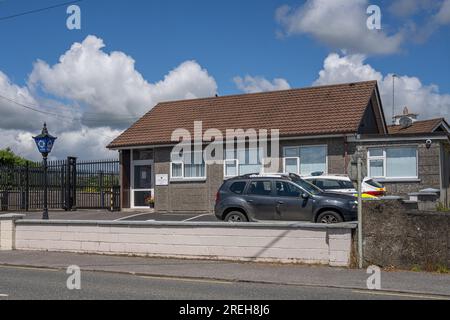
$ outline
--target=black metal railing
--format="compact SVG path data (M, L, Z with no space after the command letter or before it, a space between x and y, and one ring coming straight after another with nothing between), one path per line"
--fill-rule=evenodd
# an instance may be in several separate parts
M98 161L84 161L78 162L76 158L70 157L66 160L48 161L48 208L55 209L73 210L78 209L97 209L120 210L120 202L119 161L114 159ZM23 166L11 165L0 165L0 211L26 211L43 209L44 185L44 172L42 163L29 163Z

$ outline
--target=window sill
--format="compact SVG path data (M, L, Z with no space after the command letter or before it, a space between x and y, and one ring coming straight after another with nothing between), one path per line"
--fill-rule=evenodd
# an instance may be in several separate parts
M404 183L420 183L421 181L421 179L417 178L374 178L375 181L382 183Z
M175 183L192 182L206 182L207 178L177 178L173 178L169 180L171 183Z

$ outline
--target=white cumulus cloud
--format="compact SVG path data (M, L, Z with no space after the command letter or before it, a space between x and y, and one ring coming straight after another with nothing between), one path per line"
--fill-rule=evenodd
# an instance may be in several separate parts
M50 155L50 159L63 159L69 156L75 156L82 160L87 160L109 158L117 158L117 152L107 150L105 146L112 141L114 137L121 133L119 130L115 130L107 127L101 128L90 128L83 126L77 130L59 131L53 131L53 127L49 127L50 133L58 137L53 150ZM0 149L11 148L17 154L28 159L38 161L42 159L40 154L37 149L32 136L38 135L39 131L30 132L32 131L13 129L0 129L0 133L3 137L0 143Z
M0 98L0 134L4 137L0 143L0 148L10 147L21 156L36 160L40 157L33 142L32 137L40 132L43 122L47 122L50 132L59 137L51 157L64 158L69 155L85 159L96 159L118 155L105 147L126 128L161 101L195 98L213 96L217 93L217 85L215 79L195 61L187 60L171 70L159 82L149 83L135 68L135 61L129 56L120 51L105 53L103 40L94 36L89 36L83 41L72 45L70 49L61 56L58 63L51 65L39 59L34 65L26 86L21 87L11 82L7 76L0 71L0 95L6 98ZM26 108L18 104L42 111L41 113ZM46 97L41 96L39 92L46 92Z
M442 5L440 9L435 18L437 23L444 25L450 24L450 0L445 0Z
M314 85L321 85L372 80L377 80L379 85L387 122L391 123L392 107L392 74L384 75L365 62L365 56L361 55L353 55L341 56L335 53L331 53L325 60L323 69L319 73L319 78L315 81ZM403 107L408 106L409 110L419 114L420 119L427 119L443 117L450 121L450 94L440 94L438 86L432 84L428 85L423 84L418 77L403 75L398 75L395 88L396 112L398 115L403 109Z
M7 129L36 129L41 125L44 120L44 116L41 114L36 114L32 117L30 117L30 111L20 106L21 104L26 105L36 105L37 102L30 92L27 87L21 87L12 83L6 75L0 71L0 128Z
M389 12L396 16L404 18L412 16L420 12L424 13L424 11L428 13L433 10L437 8L440 4L436 1L424 0L391 0L388 9Z
M276 20L282 27L284 35L288 36L298 34L304 34L310 36L333 49L344 50L349 53L374 54L391 54L399 51L404 39L403 33L399 32L389 35L380 30L369 30L367 27L367 20L369 16L366 13L369 4L368 0L342 0L338 1L322 0L307 0L304 4L297 8L293 8L286 5L279 7L276 12Z
M291 88L287 80L280 78L276 78L271 81L259 76L253 77L248 75L243 78L241 77L236 77L233 79L238 89L246 93L255 93L268 91L285 90Z
M122 52L107 53L103 51L105 45L102 39L89 35L82 43L74 43L66 53L61 56L58 63L52 66L43 61L37 61L29 78L29 83L31 87L41 86L44 91L59 98L69 99L83 106L91 113L101 113L103 121L85 121L88 126L128 126L133 120L118 122L117 120L141 116L160 101L212 96L217 93L217 85L214 79L196 61L186 61L167 74L164 79L156 83L148 83L135 68L135 61L129 56Z

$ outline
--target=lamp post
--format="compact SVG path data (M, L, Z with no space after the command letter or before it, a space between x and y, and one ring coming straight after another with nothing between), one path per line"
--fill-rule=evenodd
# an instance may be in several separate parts
M33 138L39 151L42 155L43 159L44 173L44 203L43 220L49 220L48 212L47 193L48 188L47 183L47 159L49 154L52 150L54 143L57 138L50 135L47 129L46 123L45 122L41 134Z

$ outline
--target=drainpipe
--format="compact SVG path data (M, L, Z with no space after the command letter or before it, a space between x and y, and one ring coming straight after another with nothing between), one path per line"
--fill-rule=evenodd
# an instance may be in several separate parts
M442 203L443 201L445 206L448 206L448 190L449 186L447 185L446 189L444 186L444 181L446 178L445 172L446 173L445 165L444 161L446 152L445 147L443 143L439 143L439 171L441 195L440 200Z
M348 174L347 170L349 162L348 155L349 144L348 141L347 136L344 136L344 173L347 174Z

